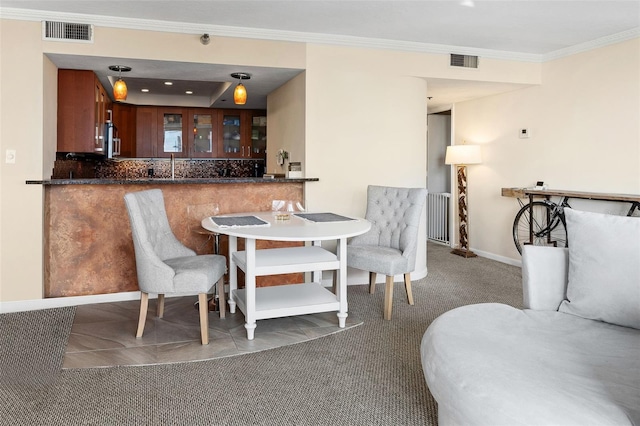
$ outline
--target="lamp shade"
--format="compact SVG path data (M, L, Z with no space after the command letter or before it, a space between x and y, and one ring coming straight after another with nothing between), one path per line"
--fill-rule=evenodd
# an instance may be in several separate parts
M114 83L113 90L114 99L117 101L125 101L127 98L127 87L125 83L121 78Z
M234 103L239 105L243 105L246 103L247 97L247 92L245 86L241 83L239 83L235 89L234 92Z
M448 146L446 151L445 164L450 165L460 165L477 164L481 163L481 151L479 145L456 145L452 146Z

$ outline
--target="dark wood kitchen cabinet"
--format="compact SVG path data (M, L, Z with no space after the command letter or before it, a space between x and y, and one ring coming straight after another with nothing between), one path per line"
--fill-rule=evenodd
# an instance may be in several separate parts
M188 136L187 143L188 156L194 158L207 158L216 157L218 150L218 129L220 125L219 111L215 109L191 108L188 111L188 119L187 123L188 129Z
M113 122L117 130L117 134L121 141L120 154L121 157L136 157L136 119L137 109L134 105L119 103L113 103Z
M215 158L218 152L218 140L219 114L217 109L197 108L163 107L137 107L136 118L136 157L168 157L172 154L179 158Z
M108 94L93 71L60 69L58 73L58 109L57 152L65 152L102 154L107 120L112 120L121 143L120 157L157 158L168 157L173 153L176 157L199 158L264 158L266 151L266 110L219 109L187 107L139 106L123 103L112 103Z
M237 157L239 158L244 156L243 139L246 139L246 122L247 118L245 113L241 110L221 110L221 125L219 128L219 137L220 143L219 145L218 156L223 157Z
M158 107L136 107L136 157L147 158L156 157L157 147L157 114Z
M58 74L58 117L57 152L94 153L96 148L102 147L105 134L105 125L108 118L108 111L111 107L111 101L102 85L92 70L75 70L59 69Z
M266 110L226 110L205 108L138 106L135 109L135 149L131 155L140 158L158 158L169 157L172 153L178 158L264 158L266 154L267 137ZM124 148L124 134L120 133ZM119 133L121 127L116 123Z
M258 110L221 110L221 125L219 129L219 147L218 156L222 157L243 158L263 158L266 150L266 112Z
M250 141L251 157L254 158L265 158L266 154L267 140L267 122L266 111L252 110L248 111L249 115L249 128L250 134L247 136Z

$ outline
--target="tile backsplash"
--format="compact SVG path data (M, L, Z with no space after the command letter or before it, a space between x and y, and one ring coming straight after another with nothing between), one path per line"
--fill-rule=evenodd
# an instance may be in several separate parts
M151 177L158 178L171 178L171 164L169 159L116 159L110 160L78 157L70 158L64 155L57 155L51 179L69 179L73 178L82 179L92 178L105 179L138 179ZM205 178L228 177L262 177L264 166L264 160L260 159L243 160L239 159L176 159L174 171L176 178Z

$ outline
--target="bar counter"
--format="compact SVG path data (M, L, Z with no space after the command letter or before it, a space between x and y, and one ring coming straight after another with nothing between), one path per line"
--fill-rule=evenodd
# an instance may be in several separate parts
M45 192L44 237L44 297L76 296L113 293L138 290L133 245L128 216L124 202L124 195L129 192L158 188L163 191L168 219L174 233L181 242L200 254L213 252L212 236L201 232L200 221L214 202L219 204L221 214L252 211L269 211L273 199L293 200L305 204L304 188L305 182L315 182L318 178L283 179L245 178L220 178L170 179L151 178L147 179L55 179L39 181L27 181L27 183L44 185ZM282 283L283 276L263 280L257 285L271 285L272 281ZM281 247L284 243L261 241L260 247ZM220 254L227 255L226 239L221 240ZM292 283L301 278L287 275L283 281Z
M123 179L93 178L65 179L33 180L27 180L25 184L58 185L122 185L129 184L152 185L195 184L227 184L250 183L300 183L318 181L318 178L277 178L235 177L227 178L218 177L214 178L177 178L173 179L167 178L145 178Z

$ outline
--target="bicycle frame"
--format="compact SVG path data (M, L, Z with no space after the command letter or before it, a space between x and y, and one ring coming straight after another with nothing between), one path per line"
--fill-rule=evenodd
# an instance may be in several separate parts
M566 207L571 208L568 202L569 197L562 197L562 200L558 203L553 202L548 197L541 201L552 208L551 214L547 213L547 226L543 228L535 234L533 230L534 224L533 207L533 203L529 203L530 215L529 232L530 230L529 239L529 244L532 244L534 236L538 238L546 236L549 243L551 242L551 233L558 225L561 220L564 224L564 213L563 209Z

